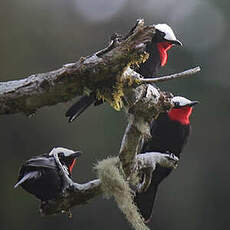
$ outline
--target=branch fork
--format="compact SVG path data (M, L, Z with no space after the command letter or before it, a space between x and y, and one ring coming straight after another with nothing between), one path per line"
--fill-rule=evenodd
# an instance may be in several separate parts
M118 170L119 177L123 178L123 173L119 170L123 170L119 166L121 162L118 157L113 158L109 158L103 161L103 163L99 162L96 168L97 172L100 172L99 179L92 180L87 183L81 184L75 183L69 176L65 169L60 162L59 158L57 154L53 154L56 163L59 170L59 174L62 179L63 183L63 187L62 192L59 197L55 200L45 201L41 202L40 211L42 215L48 215L60 213L65 213L70 215L70 210L73 206L85 204L87 202L91 199L103 193L104 190L101 188L106 186L107 192L109 186L112 188L110 192L113 194L117 185L116 182L118 176L115 175L114 171L111 172L111 168L115 168L113 170ZM155 170L156 164L160 164L161 166L171 168L175 168L178 161L177 157L171 154L163 154L155 152L148 152L150 153L141 154L137 155L136 159L137 165L137 169L140 173L143 170L148 169ZM142 184L137 187L138 192L142 191L148 188ZM121 187L124 185L118 185ZM112 181L109 179L113 178ZM124 183L126 183L124 179Z

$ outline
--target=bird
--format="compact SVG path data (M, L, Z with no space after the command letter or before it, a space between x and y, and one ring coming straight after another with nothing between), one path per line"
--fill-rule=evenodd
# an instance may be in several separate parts
M145 78L154 77L157 73L160 67L167 65L168 56L167 52L173 45L177 45L182 46L182 44L176 37L172 29L169 25L165 24L156 24L155 27L155 33L151 41L146 46L146 51L149 55L147 61L139 65L139 67L135 68L135 71L142 75ZM104 102L100 101L102 100L97 100L96 93L92 92L88 95L84 95L74 104L68 109L65 115L68 119L69 123L73 121L78 117L92 104L98 105Z
M182 46L182 42L179 41L176 37L172 29L169 25L165 24L159 24L155 25L155 27L156 31L155 35L152 39L152 41L147 44L145 52L146 51L149 55L149 57L145 62L140 64L139 68L135 69L136 71L137 72L141 74L144 78L154 78L158 72L160 68L166 65L168 59L168 55L167 51L173 47L175 45Z
M44 201L56 199L62 191L64 182L62 178L59 173L58 167L54 157L56 153L61 163L63 168L70 179L73 168L76 163L76 159L81 155L81 151L75 151L60 147L52 148L52 151L48 154L44 154L37 156L35 156L25 162L20 169L19 174L18 180L14 187L16 188L20 185L24 190L30 193L40 200Z
M188 140L191 130L190 119L191 113L192 115L193 106L199 103L198 101L192 101L184 97L179 96L175 96L171 99L175 106L167 112L160 113L157 119L152 121L151 126L151 139L147 140L144 144L141 150L141 153L150 152L171 153L179 158ZM152 180L147 190L140 193L137 192L134 201L138 208L140 213L143 217L146 223L150 220L157 192L158 187L163 180L171 173L173 169L163 167L157 164L155 169L152 174Z

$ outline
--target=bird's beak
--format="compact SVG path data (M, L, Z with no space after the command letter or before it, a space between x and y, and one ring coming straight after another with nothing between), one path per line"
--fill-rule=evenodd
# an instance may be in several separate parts
M82 152L81 151L77 151L73 153L72 152L71 156L77 158L81 156Z
M183 46L182 42L180 42L180 41L176 39L177 40L171 40L170 42L175 45L182 46Z
M81 151L77 151L73 153L72 153L69 159L70 161L71 159L71 161L68 167L69 169L70 175L72 172L73 168L77 161L76 158L79 158L77 157L81 156L82 152Z
M190 108L191 107L197 104L199 104L199 101L191 101L193 102L189 103Z
M179 109L177 108L182 108L187 106L192 107L197 104L199 104L199 101L190 101L192 102L182 105L177 104L179 103L174 103L174 107L172 108Z

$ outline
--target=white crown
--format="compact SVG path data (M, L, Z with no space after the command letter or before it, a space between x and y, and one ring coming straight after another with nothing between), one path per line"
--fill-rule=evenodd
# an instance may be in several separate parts
M57 153L63 153L65 157L67 157L74 153L74 151L66 148L60 147L55 147L57 148L53 148L52 151L48 154L51 156L55 153L59 154Z
M176 96L172 98L172 102L177 103L179 103L179 106L184 106L189 104L193 102L188 99L180 96Z
M159 24L155 25L155 28L160 31L164 33L165 33L164 39L171 41L177 40L175 35L171 27L166 24Z

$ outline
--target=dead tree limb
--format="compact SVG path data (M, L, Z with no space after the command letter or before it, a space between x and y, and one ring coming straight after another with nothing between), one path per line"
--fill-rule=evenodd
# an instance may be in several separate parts
M120 42L115 42L106 49L105 49L87 57L83 57L75 63L67 64L60 69L45 73L39 74L35 74L21 80L5 82L0 82L0 114L5 114L22 113L29 114L33 113L38 109L44 106L54 105L61 102L65 102L70 100L78 95L82 95L84 91L103 91L104 88L112 90L115 86L115 82L120 79L123 73L131 64L143 62L148 56L148 54L144 52L145 44L150 41L154 35L155 31L154 26L144 26L144 21L140 20L138 25L130 36Z

